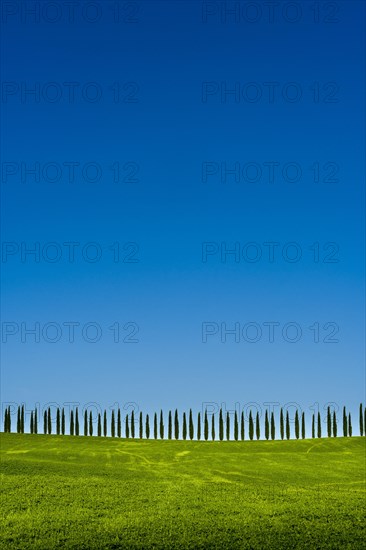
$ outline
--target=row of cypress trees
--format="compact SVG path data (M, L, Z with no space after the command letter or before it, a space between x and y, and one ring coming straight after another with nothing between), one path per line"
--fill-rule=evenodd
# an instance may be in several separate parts
M216 440L216 423L215 414L211 414L211 423L206 410L203 416L203 435L201 413L199 412L197 418L196 431L191 408L188 417L184 411L182 419L182 432L180 428L178 409L174 413L174 422L171 410L168 415L167 439L179 439L181 435L183 440L196 438L198 440ZM159 418L156 412L153 417L152 434L150 427L150 418L148 414L144 417L141 411L137 422L133 411L125 416L124 427L125 438L144 438L164 439L166 435L163 412L161 409ZM230 440L232 435L236 441L245 439L245 425L244 412L241 413L240 420L237 412L234 413L233 426L228 411L226 416L220 408L218 419L218 440ZM109 435L107 412L97 414L97 422L96 435L103 436L122 437L122 420L121 411L118 407L117 414L112 410ZM264 420L264 436L266 440L276 439L276 426L274 413L266 410ZM282 440L291 438L291 431L289 413L281 408L279 419L279 435ZM261 438L261 425L258 410L254 418L250 410L249 417L248 435L250 440ZM296 410L294 421L294 434L296 439L306 438L305 419L305 413ZM327 437L337 437L337 419L336 412L327 407ZM94 436L94 420L92 412L85 410L83 417L83 436ZM78 407L70 412L69 425L69 434L79 436L80 432L79 411ZM55 434L64 436L66 432L66 421L64 408L57 408ZM315 412L312 416L311 438L322 438L322 427L321 416L318 411L316 418ZM352 436L352 422L351 415L343 406L343 437ZM50 407L43 413L43 434L53 434L53 426ZM16 433L24 433L25 428L24 423L25 412L24 405L18 407ZM366 435L366 408L360 404L359 411L359 420L360 436ZM38 414L36 409L31 411L30 424L30 434L38 434ZM4 427L4 432L11 432L11 412L9 407L5 410Z

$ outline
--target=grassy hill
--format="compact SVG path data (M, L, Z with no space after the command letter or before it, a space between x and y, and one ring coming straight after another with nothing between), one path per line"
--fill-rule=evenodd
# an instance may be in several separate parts
M171 548L214 549L288 549L299 548L359 549L366 548L364 540L366 439L362 437L296 441L210 442L128 440L112 438L1 434L1 522L0 549L52 549L56 548L91 549L167 549Z

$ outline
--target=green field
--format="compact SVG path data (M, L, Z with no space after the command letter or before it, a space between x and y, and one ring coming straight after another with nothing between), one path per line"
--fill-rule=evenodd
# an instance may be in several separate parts
M37 549L51 550L55 548L92 549L148 549L152 548L233 549L348 548L354 550L365 548L365 463L366 439L362 437L296 441L220 442L129 440L112 438L1 434L1 524L0 549Z

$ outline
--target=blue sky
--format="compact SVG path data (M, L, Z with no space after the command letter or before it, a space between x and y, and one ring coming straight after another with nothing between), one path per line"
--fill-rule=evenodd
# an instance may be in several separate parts
M295 2L297 12L282 1L271 23L265 2L257 2L258 14L246 12L246 2L240 3L240 13L224 16L224 2L120 2L120 22L113 21L112 2L97 2L99 14L81 10L89 3L79 2L72 22L63 3L56 2L59 12L39 12L36 22L17 1L3 12L2 83L3 138L2 143L2 319L3 341L1 398L3 403L25 403L28 410L36 403L95 402L103 407L134 402L144 411L174 408L199 410L204 402L225 403L229 410L237 403L296 402L307 412L313 403L347 405L353 412L365 397L364 348L364 210L365 92L364 3L356 1L336 2L337 12L330 11L329 3L320 2L318 17L310 8L310 2ZM301 328L300 341L290 343L281 331L290 322ZM241 336L251 322L263 332L257 342L248 342ZM238 323L240 339L228 335L224 343L223 327L232 328ZM218 330L203 343L203 323L209 323ZM220 251L236 245L242 256L220 256ZM39 322L40 342L24 331ZM205 243L213 243L214 254L201 261ZM297 262L288 261L295 248L287 243L295 243L302 256ZM276 322L274 341L269 343L267 326ZM268 243L277 243L273 261L268 260ZM39 258L24 254L25 249L39 246ZM120 343L113 342L115 322L121 327ZM84 341L94 337L92 322L102 334L97 342ZM71 322L77 323L72 344L67 330ZM336 326L338 342L324 342ZM26 170L39 165L39 182ZM122 342L137 327L136 342ZM257 262L248 261L255 249L263 254ZM237 177L225 173L224 167L239 170ZM315 322L319 324L319 343L314 341ZM273 182L269 182L269 164L275 168ZM67 254L74 242L74 262ZM25 91L39 89L39 98ZM119 182L114 180L119 163ZM116 261L116 242L121 249ZM93 263L94 252L102 256Z

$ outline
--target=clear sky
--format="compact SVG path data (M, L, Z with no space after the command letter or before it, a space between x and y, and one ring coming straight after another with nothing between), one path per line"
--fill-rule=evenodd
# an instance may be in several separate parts
M2 16L2 345L1 404L25 403L28 411L37 404L96 403L103 407L133 403L144 411L173 408L201 410L203 402L224 403L227 409L253 402L297 403L307 413L315 403L345 405L354 413L365 398L364 248L365 194L365 3L358 1L336 2L279 2L270 8L266 2L230 2L226 2L174 1L114 2L76 2L73 9L65 2L4 2Z

